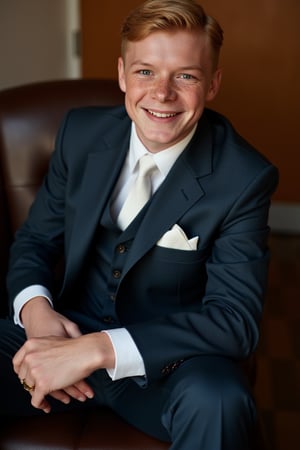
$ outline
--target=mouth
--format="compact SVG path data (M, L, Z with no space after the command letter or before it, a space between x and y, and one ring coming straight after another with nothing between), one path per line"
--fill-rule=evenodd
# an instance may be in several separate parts
M147 112L154 117L159 118L166 119L174 117L178 114L176 113L167 113L159 112L148 109L147 108Z

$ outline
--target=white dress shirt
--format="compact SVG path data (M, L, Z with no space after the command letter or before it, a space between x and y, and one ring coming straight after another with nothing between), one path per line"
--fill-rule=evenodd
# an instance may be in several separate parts
M112 380L116 380L127 377L138 376L145 376L145 369L142 357L131 336L125 328L118 328L110 330L102 330L109 336L112 343L115 354L115 365L114 369L106 369ZM111 211L113 217L116 218L137 175L137 163L141 156L148 152L137 135L135 126L132 122L132 126L129 150L118 181L113 193ZM152 178L152 193L154 193L165 179L169 171L177 159L189 142L194 134L196 127L180 142L160 152L151 154L154 159L158 169ZM40 285L31 285L20 292L16 297L14 301L14 322L23 327L20 317L21 308L33 297L44 296L53 307L52 296L48 289Z

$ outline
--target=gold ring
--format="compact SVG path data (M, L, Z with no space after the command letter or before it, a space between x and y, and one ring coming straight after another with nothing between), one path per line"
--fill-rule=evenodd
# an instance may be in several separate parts
M32 386L28 385L25 380L26 379L22 379L21 383L23 387L26 391L30 392L34 391L35 387L34 385Z

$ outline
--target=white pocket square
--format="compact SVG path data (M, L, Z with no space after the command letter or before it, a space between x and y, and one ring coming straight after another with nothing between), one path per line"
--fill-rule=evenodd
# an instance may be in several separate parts
M175 249L182 250L197 250L198 238L197 236L190 239L188 239L182 228L176 224L170 229L172 230L167 231L157 243L158 246L162 247Z

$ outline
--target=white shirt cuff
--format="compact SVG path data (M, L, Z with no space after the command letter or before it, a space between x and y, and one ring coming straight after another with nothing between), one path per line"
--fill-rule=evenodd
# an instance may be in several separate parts
M14 323L22 327L23 325L20 318L20 314L22 309L25 304L33 298L39 296L45 297L53 308L52 297L48 289L41 285L32 285L22 290L15 298L14 301Z
M124 328L116 328L118 329L103 330L110 338L115 354L115 369L107 369L107 372L113 381L127 377L141 376L145 376L145 366L142 357L129 332Z

